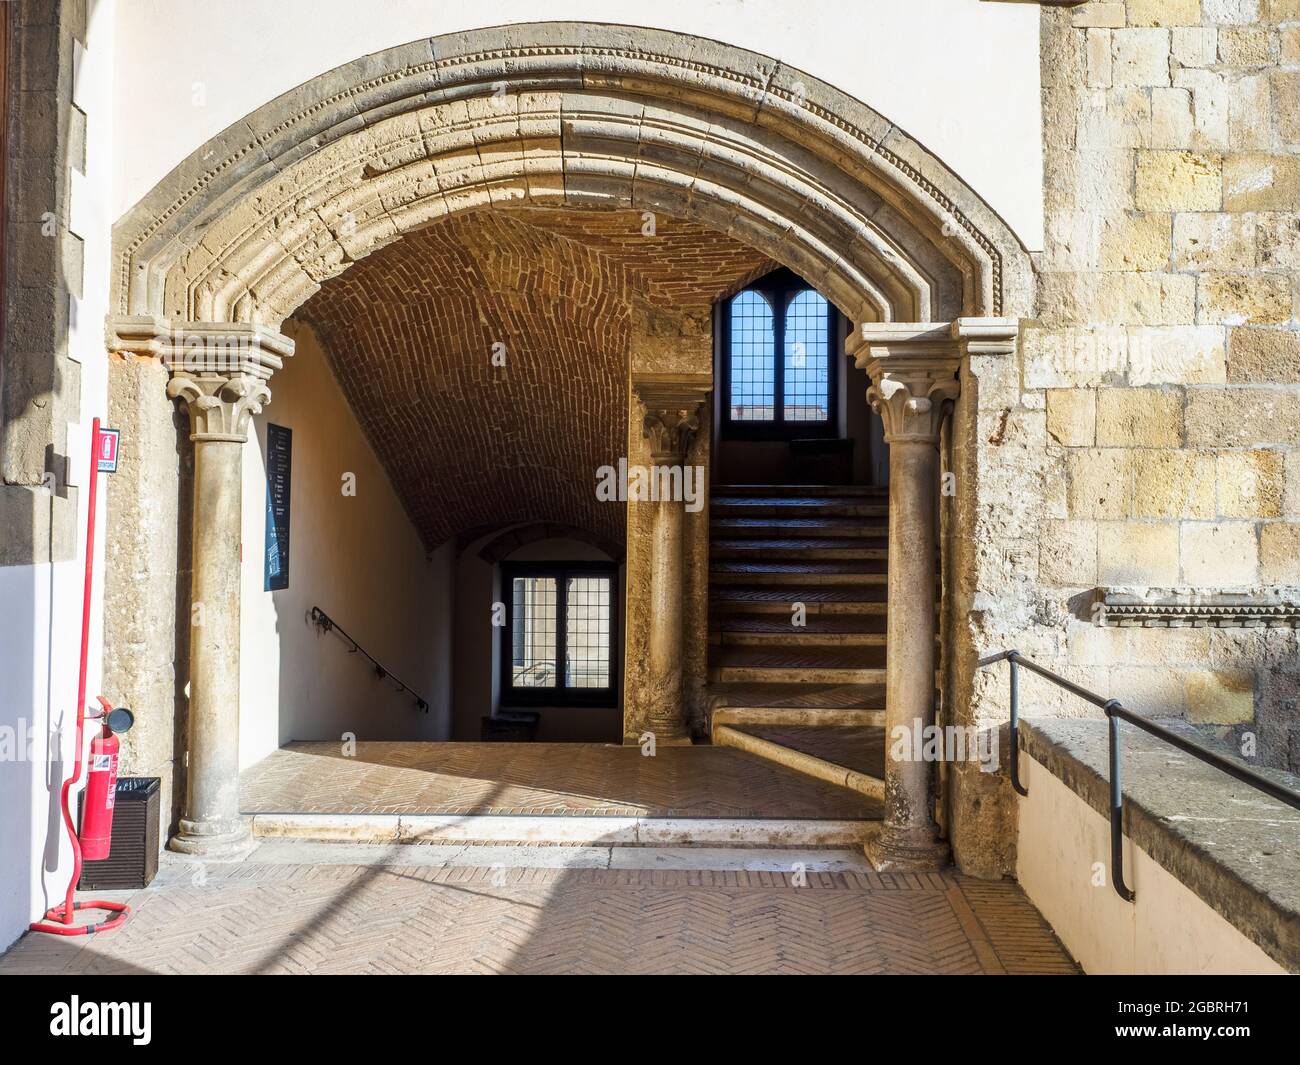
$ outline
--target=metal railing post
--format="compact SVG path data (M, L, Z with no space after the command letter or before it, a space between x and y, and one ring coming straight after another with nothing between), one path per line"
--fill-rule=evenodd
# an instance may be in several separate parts
M1010 687L1012 746L1010 770L1013 785L1019 795L1028 796L1027 790L1020 785L1018 761L1019 685L1018 671L1021 666L1042 677L1058 687L1103 710L1108 719L1112 869L1111 879L1116 892L1126 901L1133 901L1135 894L1125 883L1123 872L1123 802L1121 776L1121 751L1119 725L1123 721L1245 784L1294 809L1300 810L1300 793L1246 765L1195 742L1123 706L1118 700L1106 698L1067 679L1013 650L1007 650L979 659L976 664L977 668L992 666L1005 659L1010 663Z
M1009 667L1010 711L1010 770L1011 780L1014 790L1023 797L1028 797L1027 789L1022 785L1019 773L1019 746L1018 733L1019 711L1019 669L1017 661L1019 651L1011 650L1007 655Z
M1107 715L1109 740L1110 811L1111 833L1111 878L1115 891L1123 900L1131 902L1136 897L1124 882L1123 865L1123 803L1121 779L1120 719L1114 711L1121 705L1115 700L1111 700L1103 708Z

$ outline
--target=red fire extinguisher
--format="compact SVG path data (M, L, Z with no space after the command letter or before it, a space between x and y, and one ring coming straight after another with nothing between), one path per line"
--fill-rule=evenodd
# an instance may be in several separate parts
M101 860L109 856L120 744L115 733L124 732L134 723L130 711L124 708L113 708L101 695L99 699L102 709L102 731L91 741L87 782L83 800L81 829L79 835L82 859L88 861Z

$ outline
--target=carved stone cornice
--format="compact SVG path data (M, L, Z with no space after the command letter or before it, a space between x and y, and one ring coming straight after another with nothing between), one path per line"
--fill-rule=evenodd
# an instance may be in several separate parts
M161 317L118 315L107 319L107 338L110 349L123 354L159 359L173 375L167 389L169 397L185 403L191 422L191 441L246 441L249 418L260 412L271 396L267 382L294 350L293 341L276 331L256 324L221 322L195 322L175 323Z
M712 376L697 374L644 374L633 376L632 388L645 410L642 424L643 432L649 441L652 461L658 464L680 464L684 459L700 423L699 411L712 389Z
M1184 595L1170 594L1149 598L1123 593L1105 592L1096 610L1096 621L1108 627L1143 627L1300 628L1300 604L1264 598L1230 594L1200 595Z

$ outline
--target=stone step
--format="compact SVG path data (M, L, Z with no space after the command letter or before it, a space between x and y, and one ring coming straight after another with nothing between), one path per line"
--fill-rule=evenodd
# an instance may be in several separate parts
M856 614L826 615L810 615L802 626L793 626L788 618L759 613L751 614L722 614L710 619L710 632L722 634L742 634L783 635L789 637L814 636L859 635L885 636L886 618L883 612L870 613L864 612Z
M733 747L829 783L837 784L878 800L884 800L884 760L883 729L852 726L836 726L812 728L794 726L768 727L753 725L720 725L713 730L714 745Z
M888 487L856 485L784 485L762 484L727 484L714 486L713 495L744 497L858 497L888 500Z
M709 572L710 584L750 587L764 587L773 585L810 587L823 586L879 585L883 588L887 582L884 560L852 560L841 562L822 560L723 560L711 561Z
M881 644L876 646L818 647L791 646L767 647L722 647L717 650L709 670L709 681L719 683L755 683L817 684L832 683L855 684L884 684L885 647Z
M793 616L794 603L801 603L806 617L833 614L839 615L872 613L885 614L887 588L883 585L860 585L797 588L779 587L756 588L715 586L710 589L710 608L713 615L740 613Z
M709 634L709 645L716 647L797 647L885 646L886 633L856 632L852 631L836 632L821 631L798 628L793 629L787 624L775 631L755 630L711 630Z
M276 812L251 815L251 834L258 839L365 842L441 845L530 845L624 847L671 846L837 847L862 845L874 821L870 818L674 817L634 816L500 815Z
M887 518L889 508L886 503L839 500L806 496L790 497L753 498L714 495L710 503L710 515L715 518L728 517L832 517Z
M716 684L709 687L712 724L751 725L883 726L885 702L884 685L834 684L812 685L759 683L744 684Z
M710 517L711 536L729 538L754 537L760 538L789 537L828 539L849 538L864 538L875 542L881 547L887 546L887 518L875 520L847 517L789 516L752 516Z
M859 537L846 537L837 539L788 537L716 538L710 544L710 558L742 560L759 555L766 559L787 560L837 560L860 559L883 560L887 559L887 547L883 540Z
M827 707L751 706L717 707L711 715L713 729L726 725L747 725L771 727L792 726L815 727L852 726L861 727L883 727L885 723L885 709L859 709Z

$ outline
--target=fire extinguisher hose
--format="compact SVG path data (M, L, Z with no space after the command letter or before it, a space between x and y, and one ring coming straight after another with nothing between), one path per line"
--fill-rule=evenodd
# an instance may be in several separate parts
M73 871L63 904L48 909L42 920L32 923L30 930L67 936L91 934L116 928L125 922L131 911L127 904L101 900L74 901L74 893L82 870L82 854L70 807L71 791L80 780L83 763L90 611L92 595L100 428L100 418L95 418L92 423L88 501L88 513L77 707L74 769L71 777L63 783L61 794L62 817L70 840L73 857ZM106 921L79 925L72 922L75 912L95 909L115 914ZM100 695L101 719L106 722L110 704Z

